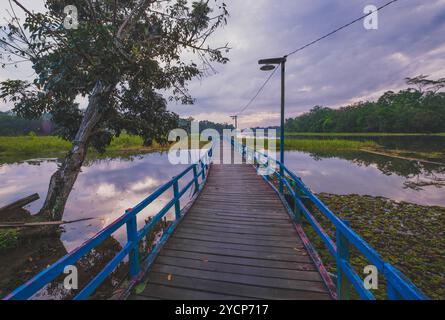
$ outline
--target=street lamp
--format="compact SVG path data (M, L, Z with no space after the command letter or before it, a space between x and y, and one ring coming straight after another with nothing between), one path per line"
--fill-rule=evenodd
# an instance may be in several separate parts
M282 165L280 166L280 176L284 178L284 171L282 166L284 163L284 124L285 122L284 117L285 95L285 70L286 56L278 58L264 59L258 61L259 64L262 65L260 69L264 71L269 71L274 69L276 67L273 65L281 65L281 116L280 137L280 161ZM281 178L279 188L280 193L283 193L283 182Z

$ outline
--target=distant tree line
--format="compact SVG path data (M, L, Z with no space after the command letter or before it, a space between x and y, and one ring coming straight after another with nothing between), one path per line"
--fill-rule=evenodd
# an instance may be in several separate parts
M230 129L232 130L236 128L231 124L225 123L216 123L211 121L205 120L201 121L199 121L199 128L200 132L201 132L207 129L214 129L220 133L221 134L222 134L224 129ZM178 127L190 133L191 127L191 123L196 120L191 117L190 117L186 119L180 118L182 119L179 119Z
M18 116L14 113L10 111L6 112L0 112L0 136L15 136L26 135L32 132L38 135L46 135L57 134L57 125L51 120L51 116L47 114L38 119L26 119ZM199 122L200 133L201 131L211 128L216 130L220 133L222 133L224 129L234 129L233 125L225 123L216 123L205 120ZM178 122L176 126L185 130L190 133L190 128L191 122L195 120L191 117L186 119L179 118Z
M49 120L45 117L37 119L26 119L18 116L11 112L0 112L0 136L13 136L26 135L32 132L38 135L46 135L51 133L53 129L53 126Z
M293 132L390 132L413 133L430 133L445 132L445 92L440 92L445 86L445 78L437 80L429 80L426 76L422 75L414 78L407 78L407 84L416 86L397 92L389 91L385 93L375 102L360 102L336 109L319 106L313 107L310 111L295 118L286 119L285 130Z

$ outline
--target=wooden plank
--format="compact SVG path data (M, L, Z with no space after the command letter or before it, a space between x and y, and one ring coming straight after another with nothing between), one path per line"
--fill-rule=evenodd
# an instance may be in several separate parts
M317 281L321 282L322 280L320 275L316 271L281 269L268 268L255 266L242 265L227 263L218 263L209 261L205 261L186 258L163 256L158 257L157 264L183 267L201 270L230 273L238 273L247 275L251 275L274 278Z
M235 239L239 238L244 239L260 240L273 241L277 243L280 242L302 243L301 239L297 238L293 239L294 238L277 235L269 235L247 234L242 234L226 232L224 233L215 232L215 231L199 229L190 227L191 228L181 228L180 226L180 230L177 230L176 233L180 233L184 232L202 235L217 236L224 236L227 238L231 238Z
M282 203L275 193L255 171L251 165L224 165L212 166L205 188L195 202L184 219L159 254L144 278L148 283L143 293L132 298L138 299L306 299L331 299L328 291L316 267L311 259Z
M228 237L224 235L216 234L208 235L192 232L188 233L186 229L179 232L175 233L175 237L179 238L188 239L207 241L211 242L212 241L228 243L234 243L250 245L261 246L265 246L287 248L292 248L292 249L296 247L300 248L304 248L303 243L296 241L279 241L273 240L253 239L238 237Z
M295 236L291 229L287 229L277 230L270 228L244 228L236 226L231 225L226 227L221 225L211 225L200 223L194 222L190 222L187 220L183 220L182 224L184 228L191 227L198 229L209 230L220 232L225 233L223 232L228 232L240 234L248 234L259 235L257 234L266 235L276 235L287 236L292 237L290 236Z
M29 196L22 198L11 203L7 205L0 208L0 213L4 211L12 210L13 209L20 208L26 205L39 199L40 198L38 194L36 193Z
M197 217L190 217L190 219L187 219L187 222L194 225L211 226L227 228L244 229L254 230L258 232L258 233L262 233L262 231L277 231L287 233L293 230L289 228L292 224L281 224L271 223L267 224L261 223L263 224L255 223L238 223L234 221L226 221L226 223L221 223L220 221L201 219Z
M74 220L68 221L56 221L36 222L27 223L23 222L8 222L2 223L0 224L0 228L13 228L32 227L53 226L57 226L66 224L70 224L78 222L90 220L95 219L93 218L83 218L81 219Z
M238 219L248 221L254 220L257 221L289 221L289 218L284 217L281 215L273 215L265 214L261 215L251 214L243 214L239 212L222 212L207 210L198 209L194 208L194 216L205 216L221 218Z
M327 293L302 290L292 290L277 288L272 288L234 283L212 280L180 276L169 277L169 274L150 272L147 277L149 283L172 286L188 289L191 289L229 295L236 295L248 298L271 299L321 299L319 300L329 299L329 295Z
M179 236L174 236L174 239L177 239L177 241L184 245L195 246L203 246L218 249L233 249L238 250L260 252L277 253L281 253L288 254L293 252L298 255L307 255L305 248L301 246L300 247L296 246L292 248L287 247L269 246L260 246L252 244L244 244L229 242L210 240L211 241L206 241L194 239L190 239Z
M204 214L208 215L212 214L219 215L232 215L244 217L249 218L274 219L281 219L285 218L279 210L254 210L250 209L246 210L242 210L239 208L233 208L229 209L227 206L226 211L221 210L220 208L208 207L207 208L203 207L196 206L193 211L197 214Z
M238 219L234 219L224 218L212 215L211 216L207 215L198 215L194 214L189 217L188 221L207 222L221 224L227 223L228 224L237 224L241 226L243 225L248 226L260 226L258 227L264 226L268 227L269 226L285 228L289 228L292 224L290 220L278 220L261 221L253 219L244 219L241 217Z
M208 261L222 263L226 263L251 266L257 266L267 268L281 269L300 270L315 270L315 267L311 261L301 262L297 262L299 263L285 261L271 260L264 260L244 257L226 256L215 254L210 254L195 252L191 252L176 250L167 250L161 251L160 256L180 257L194 259L202 261Z
M182 266L180 267L160 264L156 264L151 268L151 272L162 273L172 275L172 279L177 276L190 277L201 279L220 281L224 282L257 286L286 289L295 290L302 290L316 292L325 292L324 284L320 281L310 281L298 279L291 279L275 278L263 276L249 275L237 273L231 273L219 272L204 270L199 270Z
M241 296L231 295L226 295L209 292L194 290L186 289L177 287L173 287L164 285L153 284L149 283L146 286L144 291L138 295L131 296L131 300L165 299L168 300L242 300L247 299Z
M307 255L303 256L291 253L291 254L274 253L270 252L258 251L251 251L236 249L217 248L209 247L201 245L199 246L195 246L179 243L176 241L171 241L166 244L166 249L171 249L184 251L189 252L195 252L207 254L215 253L216 254L225 256L242 257L246 257L255 259L266 260L272 260L294 262L310 262L311 260Z

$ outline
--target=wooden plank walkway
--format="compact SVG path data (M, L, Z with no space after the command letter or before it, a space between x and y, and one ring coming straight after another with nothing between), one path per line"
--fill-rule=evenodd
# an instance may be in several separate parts
M212 165L206 186L172 236L161 251L145 277L146 286L143 292L129 297L138 300L153 299L330 299L330 295L321 277L307 252L278 196L256 172L252 166L247 164Z

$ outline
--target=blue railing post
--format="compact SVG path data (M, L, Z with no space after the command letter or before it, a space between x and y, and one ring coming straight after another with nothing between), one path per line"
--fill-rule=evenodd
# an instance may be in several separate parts
M341 268L340 259L347 263L349 263L350 256L349 247L350 245L348 240L339 229L337 226L336 230L336 234L337 264L337 296L339 300L350 300L350 284L345 273ZM343 223L349 227L349 223L343 219Z
M138 238L136 214L134 216L130 218L126 224L127 230L127 240L132 243L132 248L129 254L129 264L130 274L131 278L136 277L140 270L139 257L139 251ZM131 212L132 209L128 209L125 213Z
M295 181L293 180L292 179L290 184L293 188L294 194L295 192L294 206L294 211L295 219L297 223L301 223L302 221L302 213L298 205L297 204L297 199L301 200L300 195L300 193Z
M201 163L202 177L203 182L205 179L205 175L204 164L201 160Z
M387 283L387 299L392 300L402 300L403 298L389 281Z
M199 191L199 185L198 178L199 180L198 173L197 164L195 164L193 165L193 169L194 183L195 189L194 193L195 193Z
M179 180L175 179L173 184L173 188L175 201L175 215L176 219L179 219L181 214L180 211L180 207L179 190L179 186L178 181Z
M283 165L280 161L279 166L280 167L279 174L280 178L279 185L279 190L280 194L282 194L283 196L284 186L284 181L283 183L284 176L284 172Z

